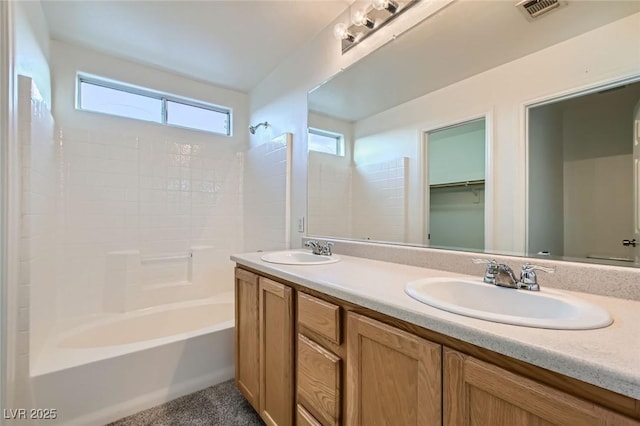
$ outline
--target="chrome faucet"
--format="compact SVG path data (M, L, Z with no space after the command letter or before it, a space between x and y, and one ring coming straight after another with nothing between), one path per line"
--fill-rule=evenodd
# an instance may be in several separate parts
M331 242L320 242L316 240L309 240L304 243L304 246L312 249L312 253L318 255L332 256L332 251L331 247L335 244Z
M480 259L476 258L471 260L477 264L487 264L483 282L503 287L518 289L523 289L533 291L539 291L540 288L537 282L536 270L543 271L549 273L553 273L556 269L525 263L522 267L519 280L510 266L500 263L494 260Z

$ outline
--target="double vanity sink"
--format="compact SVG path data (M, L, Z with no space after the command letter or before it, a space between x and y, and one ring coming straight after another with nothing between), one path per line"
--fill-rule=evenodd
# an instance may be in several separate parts
M507 288L485 283L480 279L475 280L471 279L438 277L421 279L408 282L405 288L405 293L417 301L448 312L489 321L520 326L549 329L566 330L580 330L597 329L611 325L613 320L610 314L602 307L563 292L543 288L539 291L535 291ZM276 264L306 266L315 266L336 263L342 260L337 255L317 255L307 250L289 250L269 253L261 256L262 261Z

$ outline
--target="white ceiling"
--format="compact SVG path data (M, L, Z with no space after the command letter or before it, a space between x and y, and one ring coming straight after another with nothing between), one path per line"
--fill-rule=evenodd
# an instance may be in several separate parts
M72 1L42 0L43 8L49 26L52 39L78 44L100 51L174 72L225 87L247 92L254 87L294 51L318 33L348 7L351 1L347 0L222 1L216 0L202 1L148 1Z
M568 1L566 6L541 17L530 23L515 6L518 0L462 0L453 3L388 44L364 58L310 94L309 99L310 110L349 121L356 121L469 77L640 11L640 1L594 0ZM640 50L628 54L639 54Z

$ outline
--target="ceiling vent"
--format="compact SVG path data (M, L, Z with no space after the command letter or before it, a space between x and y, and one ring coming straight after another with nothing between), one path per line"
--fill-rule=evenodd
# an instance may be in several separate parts
M566 5L566 1L554 0L523 0L516 4L516 7L522 11L529 21L532 21L547 13L560 7Z

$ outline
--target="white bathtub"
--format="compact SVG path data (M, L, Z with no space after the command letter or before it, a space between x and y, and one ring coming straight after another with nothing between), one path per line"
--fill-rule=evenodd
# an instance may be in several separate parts
M113 314L101 316L49 339L31 369L33 406L40 408L56 408L58 413L57 424L100 425L231 378L234 370L233 351L233 330L234 320L233 293L227 293L217 297L156 307L122 314Z

